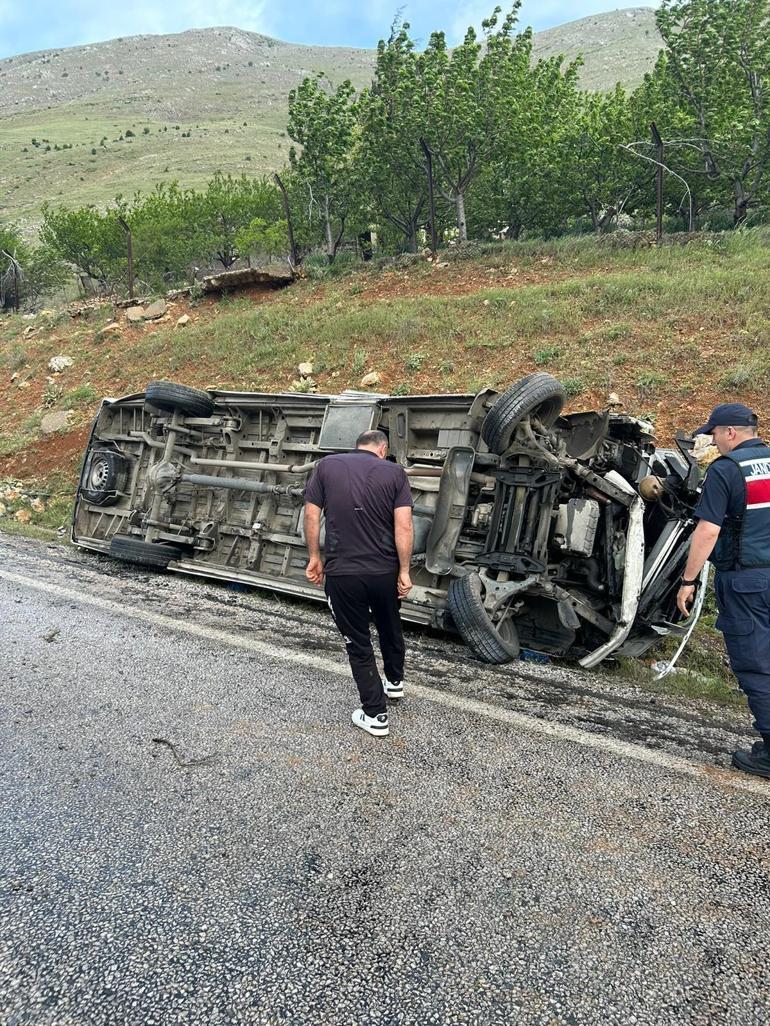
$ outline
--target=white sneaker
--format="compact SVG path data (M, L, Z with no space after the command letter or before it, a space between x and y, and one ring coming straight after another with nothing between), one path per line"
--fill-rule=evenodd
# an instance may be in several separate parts
M383 737L388 736L389 732L388 716L387 713L381 713L374 717L370 717L364 713L363 709L359 708L354 711L352 715L352 720L353 724L374 736Z
M386 696L390 699L397 700L403 697L404 691L403 681L396 681L392 682L387 680L383 680L383 688Z

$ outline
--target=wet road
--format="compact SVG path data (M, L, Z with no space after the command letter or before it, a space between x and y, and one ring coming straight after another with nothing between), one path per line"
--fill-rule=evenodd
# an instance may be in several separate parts
M765 1023L768 1011L767 935L770 789L725 769L729 750L746 739L745 716L667 702L601 677L552 666L482 667L446 639L413 631L408 636L411 693L393 713L390 739L370 739L348 725L355 696L333 626L324 609L175 576L145 573L71 550L0 536L0 624L3 664L0 692L0 1019L3 1026L329 1024L677 1024Z

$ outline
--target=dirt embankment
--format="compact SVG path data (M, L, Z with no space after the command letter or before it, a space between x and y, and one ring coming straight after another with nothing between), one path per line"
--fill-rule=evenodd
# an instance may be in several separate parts
M157 319L130 321L125 310L97 301L27 317L0 317L0 478L40 482L59 475L63 488L73 481L100 398L143 391L149 379L168 378L199 387L288 390L297 382L299 361L312 362L312 387L331 394L360 384L374 371L373 391L407 393L474 391L487 384L499 389L532 370L547 370L566 383L572 409L601 408L614 391L628 412L653 419L659 440L669 444L676 429L696 425L713 405L729 395L762 409L768 403L766 362L770 343L770 312L761 285L768 254L761 244L717 252L705 244L668 251L617 254L604 249L523 256L511 248L469 259L419 261L407 267L367 268L344 275L302 280L281 291L255 286L224 297L174 298ZM66 357L67 367L51 370L54 357Z

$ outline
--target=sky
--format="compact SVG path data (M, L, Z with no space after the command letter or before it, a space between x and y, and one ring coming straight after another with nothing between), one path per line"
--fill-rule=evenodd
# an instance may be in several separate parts
M291 3L266 0L136 0L132 3L109 0L0 0L0 58L33 51L67 47L125 36L180 32L192 28L231 26L263 33L287 41L307 44L372 48L387 34L394 17L401 8L402 18L410 23L412 38L425 43L433 29L444 29L451 45L460 40L468 25L477 26L494 9L495 0L331 0L295 0ZM520 18L521 26L530 25L537 31L593 14L633 6L655 6L655 0L541 0L524 0Z

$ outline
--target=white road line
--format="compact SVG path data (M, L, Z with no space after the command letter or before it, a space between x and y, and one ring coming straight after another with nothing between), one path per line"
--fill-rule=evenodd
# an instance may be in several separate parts
M648 764L677 773L770 798L770 784L730 771L695 763L669 754L562 724L550 722L428 686L409 683L408 688L410 695L439 705L496 721L523 731L577 744L631 760ZM56 597L63 598L174 631L260 654L266 657L349 677L348 665L325 657L296 652L262 641L95 596L0 569L0 579Z

